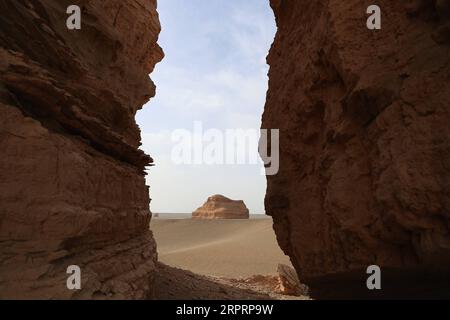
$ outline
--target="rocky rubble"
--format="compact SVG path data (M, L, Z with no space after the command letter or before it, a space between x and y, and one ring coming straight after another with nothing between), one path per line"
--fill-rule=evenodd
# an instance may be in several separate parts
M242 200L232 200L221 195L216 195L209 197L204 205L193 212L192 217L195 219L249 219L249 211L245 204Z

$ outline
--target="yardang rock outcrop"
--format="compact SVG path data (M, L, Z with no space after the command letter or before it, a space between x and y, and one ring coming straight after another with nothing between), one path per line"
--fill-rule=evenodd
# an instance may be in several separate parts
M0 291L0 298L84 298L146 298L152 295L156 256L155 243L148 227L150 219L148 190L144 178L144 168L153 161L139 149L140 131L134 120L135 112L155 94L155 87L148 75L164 55L156 42L160 29L155 0L106 1L62 0L25 0L21 1L0 1L0 150ZM82 29L70 31L66 28L67 6L76 4L82 8ZM70 264L81 267L82 290L72 291L66 288L67 268Z
M272 216L279 243L290 257L301 279L315 289L331 286L338 292L354 285L366 292L366 268L374 263L383 269L383 292L394 285L397 275L409 276L410 285L422 277L416 277L426 271L431 276L450 277L450 72L449 19L442 7L443 1L393 1L383 0L376 2L382 10L382 29L373 31L366 28L366 10L372 1L317 1L271 0L279 30L268 57L270 66L269 87L263 120L263 128L280 128L280 173L269 177L266 204L267 213Z
M249 219L249 211L245 204L242 200L232 200L221 195L215 195L208 198L207 202L204 205L193 212L192 217L195 219Z

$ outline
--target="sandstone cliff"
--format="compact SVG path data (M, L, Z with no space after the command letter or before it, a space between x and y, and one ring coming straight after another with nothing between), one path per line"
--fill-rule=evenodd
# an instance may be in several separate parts
M242 200L232 200L221 195L215 195L208 198L204 205L193 212L192 217L195 219L249 219L249 211L245 204Z
M429 0L411 1L377 1L382 10L382 30L371 31L366 28L366 9L374 1L317 1L271 0L279 31L267 60L270 65L269 88L263 121L263 128L280 128L281 157L280 174L268 177L266 204L267 213L273 217L279 243L292 260L302 281L316 288L322 288L344 279L337 289L342 290L354 283L356 287L365 290L366 268L374 263L382 266L386 277L427 272L431 275L450 276L450 82L449 17L446 2ZM387 280L383 284L390 287L392 283Z
M155 94L155 86L147 76L164 54L156 43L160 29L155 0L110 0L106 1L68 0L32 0L18 1L0 0L0 141L0 281L0 298L146 298L152 295L156 255L155 243L148 227L150 218L148 189L144 180L144 168L153 161L139 149L140 131L134 120L135 112ZM82 8L82 30L69 31L66 27L66 8L74 3ZM70 265L79 265L82 271L82 291L71 291L66 288L66 268Z

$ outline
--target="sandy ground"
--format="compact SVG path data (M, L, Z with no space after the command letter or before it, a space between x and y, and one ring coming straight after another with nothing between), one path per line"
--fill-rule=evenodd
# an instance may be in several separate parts
M289 260L278 247L272 227L272 219L230 220L222 220L218 221L185 219L171 220L160 218L152 220L151 226L157 242L160 263L158 265L159 271L156 276L155 299L176 299L199 300L205 299L222 300L263 300L268 299L309 300L309 293L306 289L299 297L281 295L278 286L277 267L279 263L290 265ZM415 279L416 283L410 284L411 279L407 277L408 284L404 286L407 290L391 288L389 293L384 289L379 296L368 291L361 291L359 286L342 288L337 292L333 286L328 290L320 293L322 299L383 299L397 299L401 297L416 299L448 299L449 295L448 283L429 283L427 279Z
M157 218L152 220L151 227L153 231L158 245L159 261L170 266L184 269L202 275L232 278L249 277L253 275L270 275L275 274L279 263L290 265L289 259L278 246L272 226L272 220L268 218L264 219L238 220L221 220L217 221L184 219L172 220Z

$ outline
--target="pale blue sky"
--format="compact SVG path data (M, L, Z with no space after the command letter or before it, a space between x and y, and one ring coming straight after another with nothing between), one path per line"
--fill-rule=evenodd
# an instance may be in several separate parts
M222 194L231 198L244 200L252 213L264 213L263 204L266 185L265 177L260 174L260 165L233 166L219 165L212 166L174 165L170 158L173 145L171 135L174 129L193 129L194 121L202 121L205 129L259 128L266 94L268 68L265 59L276 31L274 18L268 0L158 0L158 7L162 28L159 43L166 55L151 76L157 87L157 95L137 114L137 120L141 128L143 137L143 149L155 159L156 166L149 170L148 182L152 199L151 210L155 212L190 213L202 204L212 194Z

